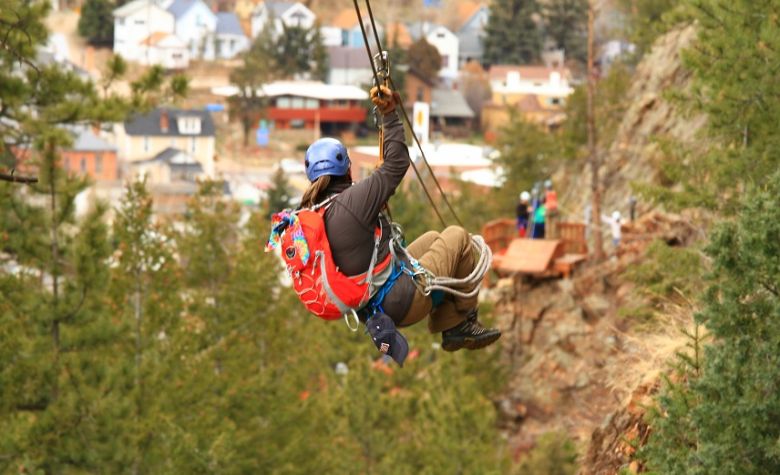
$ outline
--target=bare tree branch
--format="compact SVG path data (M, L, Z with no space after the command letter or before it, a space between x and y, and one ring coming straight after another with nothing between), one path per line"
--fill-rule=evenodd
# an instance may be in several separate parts
M0 173L0 181L4 181L16 183L30 184L39 182L37 177L31 177L15 175L14 170L12 170L10 174L4 173Z

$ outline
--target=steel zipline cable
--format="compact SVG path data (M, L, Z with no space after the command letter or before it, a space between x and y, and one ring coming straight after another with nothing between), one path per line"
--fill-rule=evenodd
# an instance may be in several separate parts
M402 117L412 132L413 139L416 144L422 159L431 177L450 212L460 226L463 227L463 223L454 210L435 175L428 161L418 137L414 132L414 128L402 100L398 104L402 113ZM381 84L369 43L368 36L366 32L362 14L357 0L353 0L354 7L357 15L376 86L379 87ZM429 191L426 186L423 178L414 161L410 159L410 163L421 186L438 218L445 228L447 225ZM367 7L369 18L378 50L380 58L384 51L382 47L370 2L370 0L366 0ZM392 77L388 74L387 80L392 88L397 91Z

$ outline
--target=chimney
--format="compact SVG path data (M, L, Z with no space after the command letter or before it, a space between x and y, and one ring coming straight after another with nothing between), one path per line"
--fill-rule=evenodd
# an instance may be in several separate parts
M163 133L167 133L169 129L169 117L167 109L163 109L161 110L160 119L160 128Z

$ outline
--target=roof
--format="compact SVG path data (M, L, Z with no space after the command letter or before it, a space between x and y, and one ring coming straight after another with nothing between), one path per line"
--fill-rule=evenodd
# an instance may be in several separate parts
M481 3L472 1L464 1L457 4L457 15L459 27L461 27L467 23L483 6Z
M113 16L118 17L126 17L141 9L146 7L150 5L156 5L149 0L135 0L118 8L113 11Z
M171 13L172 13L177 20L183 16L193 7L201 0L174 0L172 4L166 9Z
M537 95L533 94L529 94L522 97L522 98L516 105L517 110L524 112L542 112L546 110L541 104Z
M152 46L157 44L165 38L170 35L165 32L155 32L140 42L139 44Z
M278 18L284 14L288 10L294 6L297 2L270 1L269 1L262 2L266 8L270 11L273 16Z
M157 108L145 114L136 115L125 121L124 126L127 134L133 136L196 136L211 137L215 136L215 126L210 114L206 111L202 110L185 110L169 108ZM180 117L192 117L195 116L201 118L201 129L199 134L183 134L179 132L177 120ZM163 132L160 127L160 119L163 109L169 114L169 126L167 132Z
M203 170L202 165L197 160L187 153L175 147L169 147L150 159L133 162L135 164L157 162L163 162L167 164L172 168L187 169L191 171L202 172Z
M326 84L318 81L278 81L261 87L258 91L259 94L269 97L288 96L302 97L323 100L364 100L368 99L368 93L362 89L355 86L345 85ZM238 94L238 88L234 86L224 86L220 87L212 88L211 92L216 95L226 97L230 97Z
M548 80L551 74L555 72L560 73L562 78L569 78L571 74L568 68L555 68L539 65L494 65L489 69L490 80L505 80L507 75L511 72L515 72L519 73L522 79Z
M351 29L358 25L358 20L357 15L354 8L346 8L338 12L331 25L342 29Z
M403 23L397 22L387 23L386 30L387 46L392 48L396 42L397 43L396 47L407 48L413 43L412 37L407 27Z
M421 37L425 37L437 29L442 28L451 34L453 34L446 26L439 24L428 22L415 22L408 25L408 31L414 41L418 41Z
M357 48L357 47L336 46L328 48L328 52L330 64L330 68L347 69L364 69L371 68L371 62L368 58L364 47Z
M469 106L462 94L458 91L449 89L439 88L432 89L431 117L446 117L469 118L476 117L473 111Z
M221 35L228 35L245 36L245 34L238 17L234 12L220 12L216 14L217 17L216 34Z
M90 126L76 126L69 129L74 134L74 144L68 149L75 151L92 151L96 152L101 151L115 151L117 147L96 135Z

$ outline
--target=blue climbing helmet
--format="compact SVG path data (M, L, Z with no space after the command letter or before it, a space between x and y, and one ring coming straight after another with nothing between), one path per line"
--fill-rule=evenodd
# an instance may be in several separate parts
M333 138L322 138L310 145L305 154L305 165L307 177L311 183L320 177L325 175L342 176L346 175L349 169L351 163L345 146L339 141Z

